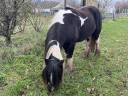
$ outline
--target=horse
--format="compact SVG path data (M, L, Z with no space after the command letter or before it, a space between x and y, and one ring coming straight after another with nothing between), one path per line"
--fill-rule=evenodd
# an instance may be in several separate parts
M45 67L42 72L42 75L44 82L47 86L47 88L50 92L58 88L61 82L62 82L63 72L64 60L61 53L61 51L63 48L66 54L66 62L69 67L69 68L72 72L73 68L73 54L76 43L85 40L87 41L86 48L84 53L85 56L89 56L90 52L95 51L96 56L97 55L100 54L99 41L99 36L101 31L102 25L102 17L99 10L95 7L93 6L89 6L87 7L83 7L79 9L75 9L70 7L66 7L66 8L57 12L53 18L46 37L45 44Z

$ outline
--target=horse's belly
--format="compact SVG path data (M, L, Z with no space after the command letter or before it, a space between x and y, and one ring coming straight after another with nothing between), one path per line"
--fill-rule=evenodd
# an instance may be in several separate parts
M88 32L80 32L79 35L79 39L78 37L77 42L80 42L87 39L89 37L91 37L92 33L90 32L86 33Z

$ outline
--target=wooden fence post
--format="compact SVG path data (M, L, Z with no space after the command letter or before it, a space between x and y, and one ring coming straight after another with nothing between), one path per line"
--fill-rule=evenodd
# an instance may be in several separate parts
M64 8L66 8L66 2L67 4L66 0L64 0Z
M82 0L82 6L86 6L86 0Z

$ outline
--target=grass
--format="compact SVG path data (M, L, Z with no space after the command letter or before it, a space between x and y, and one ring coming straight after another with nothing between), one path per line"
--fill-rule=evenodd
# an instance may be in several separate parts
M61 85L59 89L51 94L53 96L127 96L128 92L128 54L127 56L128 50L128 44L127 40L128 34L128 28L127 26L128 22L128 18L124 18L114 21L109 20L105 21L104 20L102 32L100 38L102 39L100 40L101 46L101 56L99 57L92 56L87 59L80 58L81 51L82 53L85 45L84 42L78 43L75 49L74 55L75 71L71 73L65 73L64 80L63 84ZM34 32L34 30L30 27L32 26L27 26L26 31L23 33L16 34L16 35L12 37L13 42L12 47L13 48L3 46L4 44L3 37L0 41L0 74L0 96L48 96L47 92L42 81L41 74L43 68L44 62L43 54L44 48L44 42L47 30L47 28L43 31L45 32L38 33Z

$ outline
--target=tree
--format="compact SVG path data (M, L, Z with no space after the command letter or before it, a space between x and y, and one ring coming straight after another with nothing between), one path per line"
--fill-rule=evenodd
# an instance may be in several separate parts
M97 0L98 3L98 7L102 10L106 10L111 4L112 0Z
M11 36L14 32L15 27L19 24L22 25L19 23L21 23L24 18L24 17L27 12L26 11L28 10L24 9L27 7L24 5L28 4L28 0L1 0L0 3L0 35L5 37L6 39L6 43L7 45L11 44Z
M32 2L32 7L31 5L32 10L30 14L28 15L29 19L28 19L30 23L36 32L42 32L43 28L43 23L45 22L42 22L42 11L44 8L43 9L44 5L42 7L42 3L44 3L45 5L45 1L41 2ZM50 1L49 0L49 2L50 2ZM47 5L48 4L46 4L46 5Z

